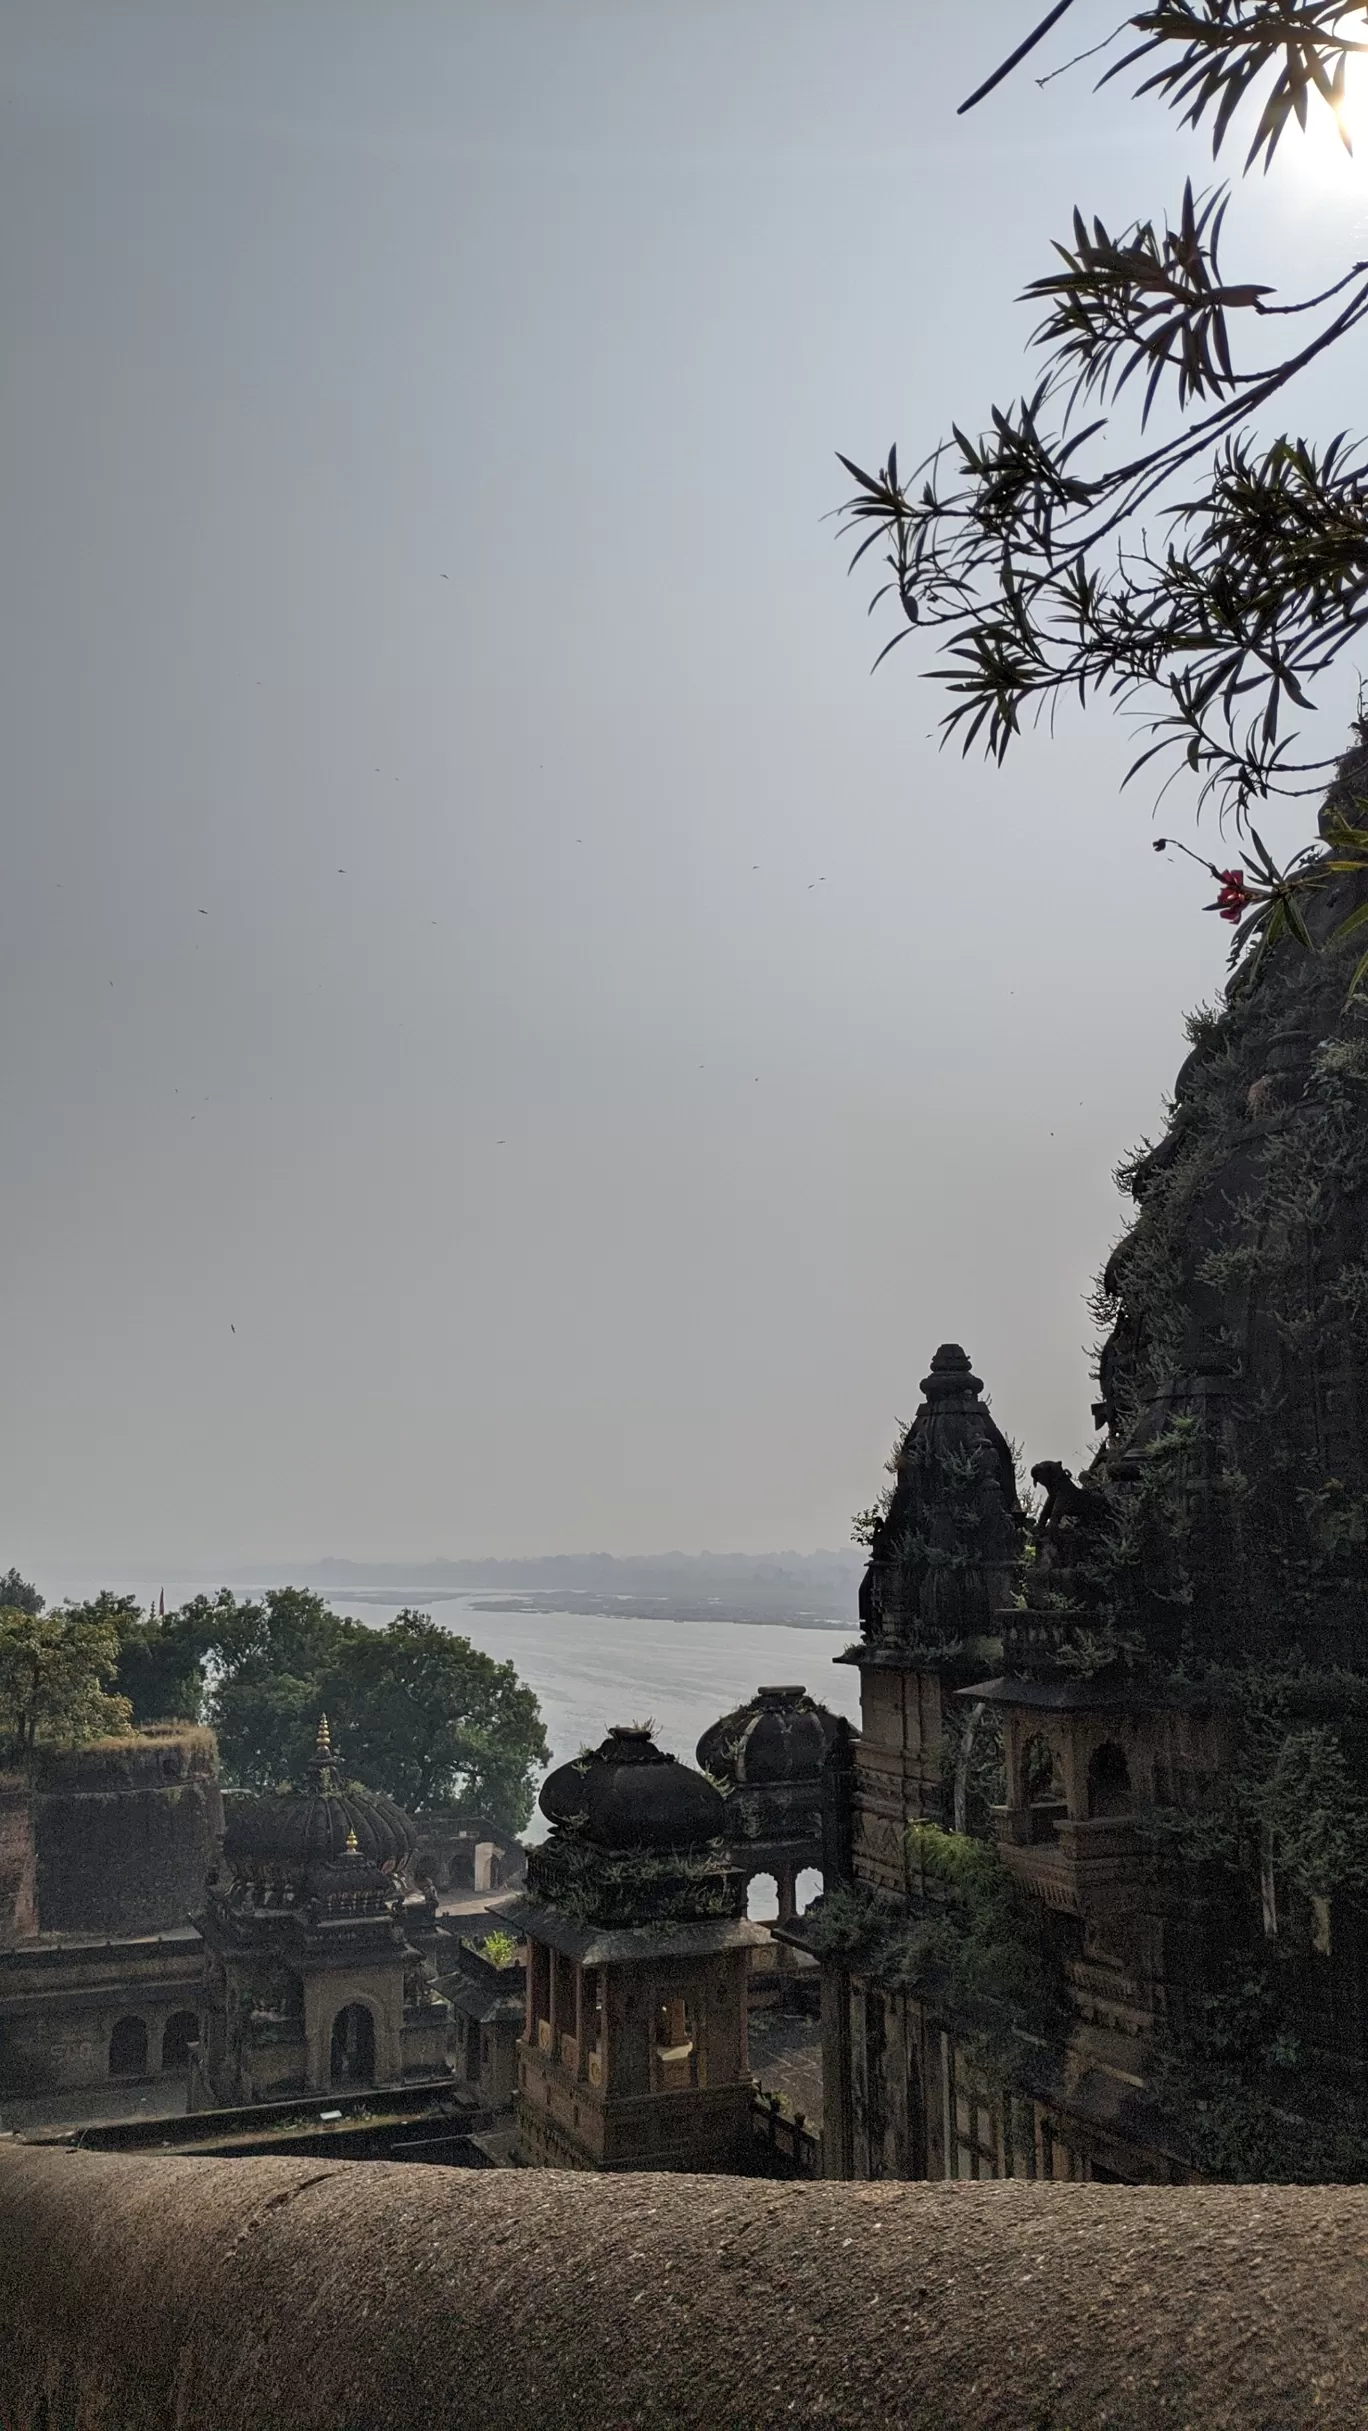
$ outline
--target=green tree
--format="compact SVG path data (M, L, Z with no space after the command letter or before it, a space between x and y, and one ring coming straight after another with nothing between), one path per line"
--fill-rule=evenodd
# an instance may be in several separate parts
M1265 278L1227 272L1221 248L1231 242L1230 186L1195 192L1190 179L1171 216L1146 215L1115 231L1080 209L1049 270L1027 287L1041 372L1027 396L991 412L979 436L958 426L904 479L894 448L876 475L842 457L857 486L846 512L860 558L879 549L889 576L877 593L899 620L887 649L917 633L932 640L932 673L951 695L943 732L1001 761L1026 716L1048 714L1064 694L1138 706L1152 737L1135 766L1168 749L1238 819L1272 791L1321 791L1328 759L1307 758L1290 720L1313 708L1313 687L1368 625L1368 456L1360 440L1306 437L1273 421L1302 373L1349 338L1368 314L1368 263L1329 264L1318 294L1282 299ZM1138 96L1167 107L1218 155L1240 127L1247 142L1243 171L1271 161L1292 120L1342 108L1347 59L1367 46L1368 8L1324 0L1161 0L1123 20L1127 49L1101 79L1138 74ZM1299 926L1283 892L1256 861L1266 895L1225 900L1228 918L1250 901L1257 926ZM1072 5L1062 0L964 107L981 102ZM1152 411L1162 406L1164 437L1147 436Z
M548 1754L537 1701L509 1663L499 1663L419 1612L405 1611L387 1628L374 1628L339 1615L311 1591L286 1586L241 1602L230 1590L198 1597L163 1619L145 1619L131 1606L121 1608L119 1680L140 1720L180 1713L206 1718L216 1729L224 1775L234 1785L260 1792L306 1779L322 1711L328 1714L344 1775L391 1796L411 1811L455 1806L513 1833L528 1820L535 1770Z
M121 1622L117 1689L129 1698L136 1724L172 1719L200 1722L205 1718L208 1662L218 1644L229 1641L238 1607L230 1591L224 1590L216 1597L198 1596L173 1613L144 1615L135 1609Z
M327 1709L334 1722L346 1773L387 1791L413 1813L450 1806L486 1817L499 1829L513 1833L524 1827L531 1810L534 1775L549 1753L536 1698L509 1662L498 1662L419 1611L405 1610L386 1629L359 1628L345 1639L326 1678Z
M14 1610L36 1615L43 1611L45 1602L43 1595L33 1583L24 1579L17 1567L12 1567L0 1579L0 1609Z
M209 1717L216 1731L225 1775L239 1786L260 1792L303 1777L314 1748L319 1712L327 1707L327 1676L347 1637L359 1626L332 1612L319 1596L295 1587L271 1590L259 1601L240 1601L225 1589L216 1599L200 1598L182 1610L208 1631Z
M132 1712L127 1699L108 1690L106 1684L116 1672L119 1653L119 1624L111 1611L89 1606L37 1613L17 1607L0 1607L0 1742L10 1763L29 1764L40 1745L70 1746L129 1727Z

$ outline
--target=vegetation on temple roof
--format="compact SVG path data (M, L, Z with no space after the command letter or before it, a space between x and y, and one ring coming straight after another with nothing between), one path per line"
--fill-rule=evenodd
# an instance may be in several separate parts
M903 1900L854 1884L830 1889L804 1918L804 1942L823 1958L839 1957L885 1983L911 1990L987 2059L1002 2056L1016 2037L1059 2033L1063 1990L1035 1906L1010 1879L992 1843L925 1824L912 1824L906 1838L916 1869L916 1888Z
M554 1771L542 1785L539 1802L552 1827L549 1837L528 1851L527 1891L530 1899L555 1907L572 1923L605 1927L648 1926L667 1931L686 1923L741 1917L746 1877L730 1863L723 1835L728 1810L719 1789L703 1775L656 1747L648 1725L616 1725L600 1745Z

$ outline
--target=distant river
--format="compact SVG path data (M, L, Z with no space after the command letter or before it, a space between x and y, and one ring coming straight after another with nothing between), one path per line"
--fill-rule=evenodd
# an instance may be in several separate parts
M613 1723L652 1720L658 1745L691 1764L700 1733L719 1716L745 1702L761 1684L801 1684L833 1710L858 1723L858 1674L832 1660L856 1634L856 1625L830 1629L751 1623L675 1622L665 1619L487 1608L493 1599L485 1590L478 1595L411 1600L492 1657L510 1661L538 1697L554 1764L573 1758L583 1746L599 1744ZM356 1602L329 1596L331 1607L374 1626L385 1625L402 1606L369 1600ZM168 1611L197 1589L168 1582L165 1591ZM48 1591L51 1601L93 1591L83 1584ZM535 1809L526 1837L539 1838L547 1827ZM157 1590L139 1581L128 1588L148 1603Z
M761 1684L801 1684L832 1709L858 1723L858 1673L832 1660L855 1634L855 1628L827 1629L749 1623L673 1622L668 1620L469 1608L491 1600L484 1595L431 1603L432 1616L493 1657L510 1661L539 1698L553 1763L564 1762L603 1739L612 1723L653 1720L658 1745L691 1764L701 1732L719 1716L747 1700ZM387 1622L401 1606L336 1601L333 1608L377 1625ZM537 1837L545 1827L538 1815L527 1836Z

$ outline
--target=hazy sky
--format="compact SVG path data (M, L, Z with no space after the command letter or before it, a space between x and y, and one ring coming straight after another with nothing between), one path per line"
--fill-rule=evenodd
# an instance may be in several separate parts
M1117 795L1132 739L1102 715L1028 742L1001 773L940 754L910 650L870 678L876 635L824 516L844 493L833 451L906 454L1020 386L1029 313L1010 305L1079 200L1119 221L1176 201L1189 154L1145 108L1025 77L964 123L953 105L1030 21L1026 5L859 0L383 0L11 0L0 12L0 250L2 469L4 1356L1 1561L53 1568L842 1542L939 1340L963 1339L1029 1456L1078 1456L1088 1439L1087 1285L1120 1227L1114 1161L1161 1117L1187 1006L1218 987L1225 942L1196 872L1153 856L1149 794ZM1362 241L1362 171L1281 172L1254 206L1288 274ZM1325 428L1358 410L1361 355L1312 400Z

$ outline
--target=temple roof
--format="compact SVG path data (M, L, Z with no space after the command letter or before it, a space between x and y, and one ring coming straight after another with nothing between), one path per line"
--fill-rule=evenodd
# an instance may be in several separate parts
M538 1801L542 1812L555 1825L576 1829L599 1848L625 1852L676 1850L704 1846L725 1831L725 1806L720 1792L702 1775L656 1747L646 1726L615 1725L598 1749L555 1769L543 1784Z
M223 1856L235 1875L303 1875L351 1878L401 1877L415 1846L415 1827L405 1812L387 1796L353 1784L342 1785L325 1715L321 1718L308 1789L235 1801L225 1830Z
M927 1654L961 1649L966 1641L990 1634L995 1613L1007 1596L1021 1548L1022 1524L1012 1452L982 1398L983 1386L961 1345L946 1342L936 1350L922 1384L923 1399L895 1457L893 1492L871 1535L870 1562L860 1593L861 1630L866 1646L906 1646Z
M836 1731L836 1716L799 1686L761 1686L748 1703L723 1716L703 1733L696 1748L698 1762L708 1774L735 1787L771 1787L819 1783L822 1765Z

